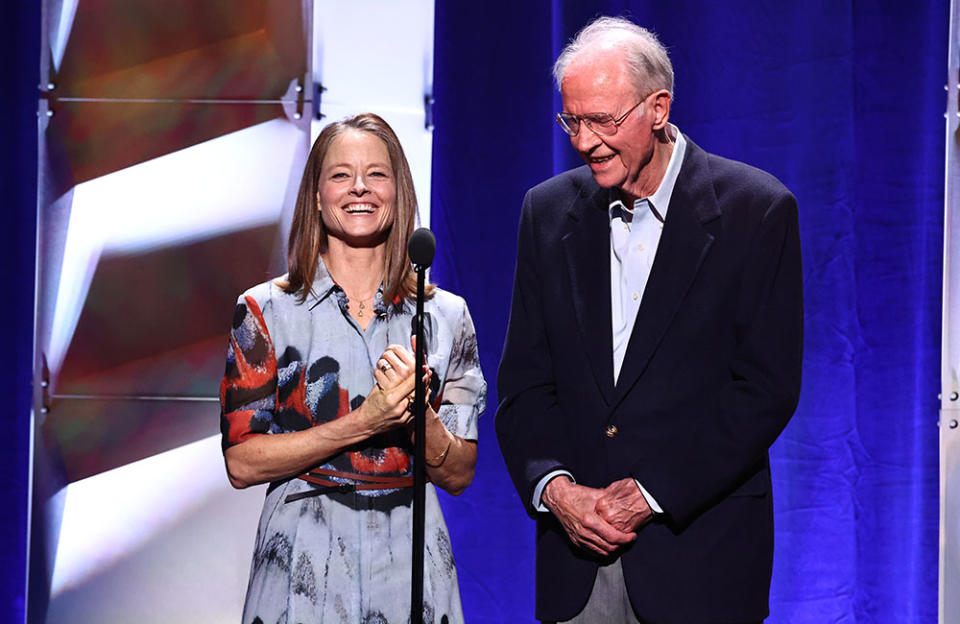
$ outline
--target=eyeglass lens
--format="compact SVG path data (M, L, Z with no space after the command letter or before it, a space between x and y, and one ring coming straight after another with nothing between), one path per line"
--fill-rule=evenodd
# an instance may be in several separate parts
M608 114L600 114L582 117L567 113L557 113L557 121L563 130L572 136L576 136L580 129L581 120L590 130L603 134L608 134L617 126L616 122L612 116Z

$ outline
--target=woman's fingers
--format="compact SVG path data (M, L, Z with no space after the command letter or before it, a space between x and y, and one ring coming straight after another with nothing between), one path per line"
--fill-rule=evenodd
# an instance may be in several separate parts
M381 368L378 367L374 369L374 375L376 383L375 388L379 388L381 390L386 390L394 385L394 381L389 378L386 374Z
M389 345L376 361L373 373L376 383L367 398L379 414L379 419L387 428L407 423L411 420L415 386L415 363L413 354L408 350L398 345ZM429 388L430 370L425 366L422 375L425 383Z
M372 392L379 392L385 409L397 415L407 409L408 405L407 397L413 394L415 381L413 375L409 375L401 379L395 379L386 386L381 382L379 390L376 386Z
M390 345L377 360L376 365L376 369L382 372L387 380L397 380L408 376L411 372L415 365L410 354L404 349L396 345Z
M402 365L395 357L391 357L386 351L376 362L376 369L383 373L388 380L392 380L404 376L403 370L397 368Z

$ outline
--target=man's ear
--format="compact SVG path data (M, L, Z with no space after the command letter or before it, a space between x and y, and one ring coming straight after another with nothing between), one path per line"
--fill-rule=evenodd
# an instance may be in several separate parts
M671 95L668 90L660 90L653 95L654 99L653 106L655 115L654 119L653 130L657 131L663 129L669 122L670 109L672 100Z

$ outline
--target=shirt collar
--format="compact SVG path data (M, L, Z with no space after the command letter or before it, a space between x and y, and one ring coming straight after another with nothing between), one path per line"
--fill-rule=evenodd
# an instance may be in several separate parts
M654 208L655 214L659 214L662 220L666 219L667 212L674 188L682 165L686 144L685 138L676 126L669 123L667 129L674 141L673 150L662 180L657 190L650 196L643 198L638 198L634 203L633 207L627 210L621 198L618 188L610 188L609 216L611 220L622 215L622 211L631 212L637 209L643 202L648 201Z
M327 298L331 293L338 292L343 293L343 290L335 283L326 266L322 257L318 257L318 260L313 281L307 298L310 302L311 309Z
M313 282L310 292L307 298L311 310L332 294L336 297L338 305L345 310L348 300L345 291L334 281L321 256L319 257ZM381 283L374 297L373 308L375 314L389 316L391 312L404 312L406 308L406 300L402 298L389 307L385 304L383 296L383 284Z

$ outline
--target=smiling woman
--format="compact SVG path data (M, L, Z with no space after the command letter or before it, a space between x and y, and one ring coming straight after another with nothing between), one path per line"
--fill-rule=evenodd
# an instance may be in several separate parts
M260 520L242 622L407 622L410 610L413 459L410 428L415 374L429 380L426 434L426 471L430 481L453 495L461 493L472 480L476 458L477 418L484 408L486 387L480 367L473 324L463 299L431 286L425 306L425 370L415 370L410 331L416 278L405 250L415 222L416 199L409 167L393 130L377 115L363 114L330 125L321 132L305 165L290 236L287 275L249 289L237 301L221 394L222 444L229 480L236 487L270 483ZM463 622L450 540L433 486L427 485L423 622Z
M350 129L334 139L321 167L320 176L320 188L317 198L325 229L330 237L327 244L349 246L377 246L384 242L394 219L397 190L388 152L385 143L372 133Z

